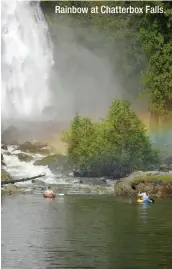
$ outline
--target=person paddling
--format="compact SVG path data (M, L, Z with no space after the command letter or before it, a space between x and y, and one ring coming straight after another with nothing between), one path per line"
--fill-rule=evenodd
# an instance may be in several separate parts
M138 196L141 197L142 201L142 203L155 203L154 199L150 198L149 194L148 194L145 192L140 193L139 191Z
M48 189L43 193L45 194L49 194L47 195L51 194L54 194L53 189L52 191L51 186L48 186Z
M145 201L149 201L149 195L145 192L140 193L139 191L138 196L141 197L142 200Z

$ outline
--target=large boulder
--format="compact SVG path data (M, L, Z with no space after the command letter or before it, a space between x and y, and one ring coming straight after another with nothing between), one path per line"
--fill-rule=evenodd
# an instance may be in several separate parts
M18 159L21 161L25 162L29 162L34 159L33 158L33 157L29 155L22 153L18 153L20 154L17 154Z
M62 172L67 172L67 173L71 172L72 166L71 160L65 155L59 154L52 154L54 155L49 155L45 157L40 160L35 161L34 164L35 165L41 165L46 166L47 164L51 171L55 173L55 172L60 170Z
M116 181L118 182L114 185L115 189L115 195L118 196L134 196L136 194L136 190L132 188L131 183L130 185L129 181Z
M8 150L7 145L3 144L1 145L1 149L6 150Z
M115 186L115 193L116 195L125 196L129 196L136 195L140 192L147 192L150 196L155 197L160 197L162 198L172 196L172 176L169 174L165 175L149 175L139 176L132 179L125 180L117 182Z
M34 162L34 165L41 165L46 166L47 165L51 165L57 162L58 154L52 154L54 155L49 155L45 157L44 157L41 159Z
M29 142L24 142L26 143L21 144L18 146L18 150L22 150L21 151L35 154L36 153L43 154L47 154L49 153L49 149L47 144L42 143L38 142L33 143Z

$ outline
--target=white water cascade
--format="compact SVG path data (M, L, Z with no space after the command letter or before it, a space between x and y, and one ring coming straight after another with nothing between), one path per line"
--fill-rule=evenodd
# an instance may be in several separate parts
M49 81L50 73L53 63L52 45L48 30L48 27L41 9L39 1L32 1L6 0L2 2L2 64L2 77L1 86L2 90L1 94L2 110L2 119L12 119L32 120L41 119L43 109L47 106L51 105L51 98L52 100L51 92L49 88Z

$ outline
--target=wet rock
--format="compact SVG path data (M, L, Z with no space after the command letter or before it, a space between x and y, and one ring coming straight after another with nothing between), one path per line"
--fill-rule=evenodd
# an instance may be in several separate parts
M7 181L8 184L8 180L11 180L11 176L10 175L5 169L1 169L1 180L6 181Z
M73 171L73 176L76 177L81 177L83 175L78 171Z
M129 181L119 181L115 186L115 194L119 196L131 196L135 195L135 197L138 193L139 192L147 192L151 197L164 198L172 196L172 183L170 177L166 178L163 179L162 177L158 176L158 178L156 177L157 178L153 180L148 178L134 179L133 181L127 180ZM159 181L158 179L159 177Z
M5 165L3 154L1 152L1 166L6 166L6 163Z
M46 184L42 181L38 179L34 179L33 178L32 183L39 185L44 185Z
M102 182L107 183L106 179L104 178L100 178L100 179Z
M6 150L8 150L7 146L4 144L2 144L1 147L1 149Z
M8 151L4 153L6 154L4 155L8 155L8 156L12 155L12 153Z
M57 155L55 154L53 155L49 155L45 157L44 157L40 160L35 161L34 164L35 165L39 165L37 166L42 165L40 166L44 165L42 166L50 165L56 163L57 159Z
M81 181L80 182L81 184L92 185L103 186L107 186L108 185L106 181L107 180L103 180L100 178L83 178L79 180Z
M45 155L49 154L49 150L48 145L43 143L37 142L33 143L29 142L25 142L25 143L19 145L17 149L20 150L24 152L33 153L45 154Z
M23 190L19 189L18 187L13 184L8 184L8 185L1 189L1 193L2 197L4 195L13 195L21 193L23 193Z
M48 167L51 171L52 173L56 174L60 172L61 173L68 175L71 171L71 162L69 158L65 155L59 154L52 154L54 155L49 155L45 157L40 160L35 161L34 165L41 165L45 166L48 165Z
M170 169L169 169L168 165L164 165L166 164L162 165L161 165L159 169L159 171L165 172L169 172Z
M33 158L33 157L29 155L22 153L20 153L16 155L20 161L29 162L34 159Z
M136 194L136 190L134 190L129 182L125 181L118 181L115 185L115 195L118 196L132 196Z

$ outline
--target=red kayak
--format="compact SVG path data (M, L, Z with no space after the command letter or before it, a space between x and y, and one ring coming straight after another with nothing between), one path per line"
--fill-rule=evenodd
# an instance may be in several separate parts
M53 193L50 194L44 193L44 197L47 198L55 198L55 194Z

